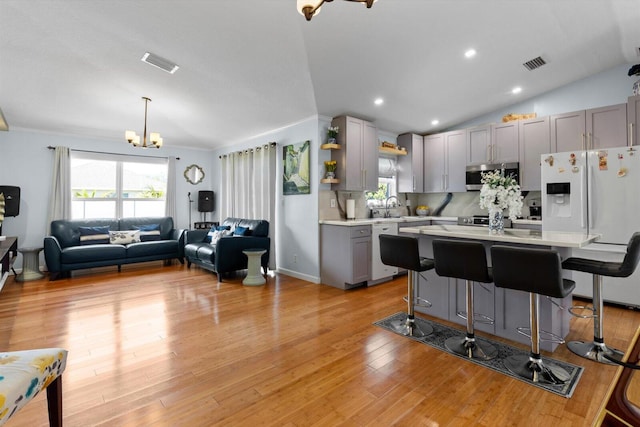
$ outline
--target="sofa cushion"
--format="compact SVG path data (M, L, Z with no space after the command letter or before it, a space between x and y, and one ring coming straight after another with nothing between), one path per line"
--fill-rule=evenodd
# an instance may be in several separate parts
M62 248L80 245L80 227L107 227L111 230L120 230L118 220L114 219L83 219L79 220L53 220L50 227L51 235L55 237Z
M160 233L160 225L156 223L155 224L137 225L133 227L140 231L140 241L144 242L147 241L154 241L161 240Z
M64 264L73 264L88 263L100 261L122 259L126 258L126 250L123 245L97 244L96 245L76 246L65 248L61 253L61 262Z
M136 229L135 226L139 227L147 225L153 225L158 224L160 232L160 240L170 240L174 227L173 219L170 217L132 217L130 218L123 218L119 220L119 230L129 230Z
M224 220L222 224L226 226L230 226L231 230L235 230L236 226L245 227L251 230L251 235L257 237L268 237L269 233L269 222L265 220L257 219L245 219L229 217Z
M142 242L129 244L126 248L127 257L130 258L147 257L162 254L173 254L177 253L179 241L175 240L160 240L162 241Z
M122 230L120 231L109 231L110 241L111 244L120 244L124 245L137 242L140 242L140 230Z
M192 260L199 260L207 262L214 263L215 259L216 246L205 242L198 242L196 243L190 243L186 245L184 249L185 253L185 257Z
M79 240L81 245L106 244L110 242L109 226L102 226L84 227L82 226L78 228L80 235Z

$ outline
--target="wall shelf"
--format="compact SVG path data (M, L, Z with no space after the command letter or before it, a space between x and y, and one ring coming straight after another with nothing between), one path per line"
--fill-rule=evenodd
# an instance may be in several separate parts
M379 148L379 152L388 154L397 155L407 155L407 151L406 150L402 150L380 146Z
M322 178L320 181L325 184L336 184L340 183L340 180L336 178Z
M320 148L324 150L330 150L341 149L341 145L340 144L332 143L324 143L326 144L322 144Z

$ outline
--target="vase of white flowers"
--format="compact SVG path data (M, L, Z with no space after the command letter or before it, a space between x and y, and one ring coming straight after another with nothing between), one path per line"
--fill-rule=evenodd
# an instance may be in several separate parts
M504 176L504 170L493 170L495 171L483 173L481 181L483 185L480 192L480 208L489 210L489 232L495 234L499 234L503 232L504 228L504 210L508 208L508 216L511 220L515 220L521 214L523 203L520 187L516 180L513 176Z
M328 136L327 142L331 144L335 144L336 142L336 138L338 134L339 130L339 126L335 126L333 127L329 127L327 132L327 136Z

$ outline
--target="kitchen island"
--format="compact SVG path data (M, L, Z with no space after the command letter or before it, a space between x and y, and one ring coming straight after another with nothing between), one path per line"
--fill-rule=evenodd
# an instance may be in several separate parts
M399 227L399 233L413 235L419 238L421 256L433 258L432 240L444 238L482 241L485 246L490 266L490 247L494 244L551 248L558 250L562 258L570 257L572 248L581 248L597 240L600 236L594 234L555 232L521 229L505 229L504 234L490 234L486 227L480 227L453 225L428 225L419 227L403 226ZM476 322L476 330L480 331L526 344L530 342L528 337L518 333L516 327L529 326L529 302L528 293L495 287L490 284L474 283L474 307L477 314L495 319L493 324ZM418 283L416 284L417 296L432 302L432 307L416 306L415 311L464 325L465 320L457 315L465 310L465 281L457 279L437 276L434 269L416 276ZM569 325L570 315L567 309L572 303L572 296L562 299L540 298L540 326L542 330L564 337L569 333ZM544 340L540 345L543 350L554 351L558 344ZM571 279L571 272L565 271L563 276Z

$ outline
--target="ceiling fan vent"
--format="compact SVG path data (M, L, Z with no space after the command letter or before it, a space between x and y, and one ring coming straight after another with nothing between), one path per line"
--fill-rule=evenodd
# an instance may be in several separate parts
M161 69L171 74L175 73L179 67L178 65L168 60L154 54L146 52L141 59L144 62L151 65Z
M540 56L528 61L523 64L525 68L526 68L530 71L532 71L546 64L546 63Z

